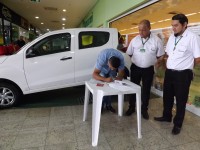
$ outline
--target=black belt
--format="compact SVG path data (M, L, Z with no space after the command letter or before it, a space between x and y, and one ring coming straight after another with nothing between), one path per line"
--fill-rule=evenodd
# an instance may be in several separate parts
M144 68L139 67L133 63L131 64L137 67L137 68L144 69L148 69L153 67L155 66L151 66Z
M168 69L167 70L174 72L182 72L193 71L190 69L180 70Z

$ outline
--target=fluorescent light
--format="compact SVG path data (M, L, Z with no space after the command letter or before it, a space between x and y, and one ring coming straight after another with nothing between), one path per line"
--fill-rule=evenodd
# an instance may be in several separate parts
M163 21L168 21L172 19L166 19Z
M122 29L124 30L119 30L122 31L126 31L128 29Z
M186 14L186 16L191 16L196 14L198 13L189 13L191 14Z
M135 27L130 28L130 29L134 29L139 27L137 26Z
M164 22L164 20L159 20L161 21L156 21L159 22Z

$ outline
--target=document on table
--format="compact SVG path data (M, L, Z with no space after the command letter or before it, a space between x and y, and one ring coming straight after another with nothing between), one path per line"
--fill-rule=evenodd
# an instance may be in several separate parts
M128 91L133 89L130 87L131 86L122 81L116 81L114 82L108 84L108 85L113 88L121 91Z

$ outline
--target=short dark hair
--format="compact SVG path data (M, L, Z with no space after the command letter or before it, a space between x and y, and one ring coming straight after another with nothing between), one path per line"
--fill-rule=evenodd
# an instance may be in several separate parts
M139 22L141 23L138 24L143 24L147 26L149 28L151 28L150 21L145 19Z
M109 61L112 66L112 67L117 68L120 66L120 59L118 57L114 56L112 56L109 60Z
M183 14L177 14L173 16L172 19L173 20L179 20L179 22L183 25L185 22L188 23L188 18Z

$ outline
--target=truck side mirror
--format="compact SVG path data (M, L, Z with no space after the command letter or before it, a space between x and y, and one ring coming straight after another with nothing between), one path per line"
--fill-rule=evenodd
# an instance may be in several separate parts
M32 46L31 48L29 48L26 52L26 58L30 58L38 56L38 55Z

